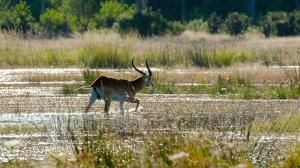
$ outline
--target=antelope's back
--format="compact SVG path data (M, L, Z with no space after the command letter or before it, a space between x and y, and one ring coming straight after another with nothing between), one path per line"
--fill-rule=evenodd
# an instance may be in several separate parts
M99 87L97 88L105 87L115 89L123 89L128 87L129 83L129 81L127 80L117 79L113 78L109 78L105 76L101 76L95 80L90 86L91 87Z

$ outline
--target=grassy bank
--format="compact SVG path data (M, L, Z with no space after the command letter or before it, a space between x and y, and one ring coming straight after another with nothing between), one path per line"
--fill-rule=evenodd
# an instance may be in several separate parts
M281 38L265 39L256 36L232 37L224 35L210 35L202 32L185 32L179 36L163 37L156 37L141 39L134 35L122 37L119 34L111 32L100 32L96 33L88 33L81 35L74 35L69 38L45 39L23 39L6 35L0 35L0 67L77 67L100 68L127 68L131 67L130 62L131 58L136 57L137 64L143 64L145 59L149 59L151 66L184 67L188 66L203 67L209 68L214 67L230 66L239 63L244 63L248 64L257 63L265 65L292 65L300 62L300 58L299 54L300 48L298 45L300 41L300 37Z

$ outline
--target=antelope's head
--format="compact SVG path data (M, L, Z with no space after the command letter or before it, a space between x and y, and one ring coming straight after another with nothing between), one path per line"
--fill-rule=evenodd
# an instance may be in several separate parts
M132 65L135 70L141 74L142 74L142 77L141 77L143 80L145 84L145 86L150 87L154 86L153 85L152 80L152 73L149 67L147 60L146 61L146 66L148 70L149 75L148 73L148 75L144 72L136 68L134 64L134 57L132 60Z

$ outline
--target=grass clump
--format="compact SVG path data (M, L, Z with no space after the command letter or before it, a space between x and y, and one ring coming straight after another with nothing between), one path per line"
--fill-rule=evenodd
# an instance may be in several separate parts
M80 49L79 53L79 57L82 61L83 62L85 67L92 68L126 68L131 67L131 57L128 51L124 48L120 50L115 47L103 47L90 46Z
M48 130L46 126L40 127L32 125L24 124L20 125L8 125L1 127L0 126L0 131L2 134L5 133L25 133L42 132L46 132Z
M75 160L67 160L56 158L57 165L63 165L85 167L183 167L217 167L220 165L226 165L228 168L240 164L242 164L248 167L253 167L251 163L246 160L247 156L243 150L239 150L239 145L234 146L237 148L228 147L227 142L215 142L209 138L188 137L174 132L149 134L114 134L99 128L89 128L85 122L81 131L82 136L78 136L69 128L69 138L73 145ZM132 137L140 139L138 142L130 141Z
M290 152L290 153L284 163L282 167L287 168L293 168L300 167L300 145L298 144L294 151ZM298 143L300 143L299 141Z
M251 132L256 133L266 132L269 133L299 133L300 131L300 112L294 112L296 113L282 115L269 120L260 121L260 119L254 120L252 124Z
M241 63L252 62L254 58L254 57L251 53L243 52L236 52L228 50L224 50L220 51L217 50L211 51L203 49L196 49L188 52L189 57L191 61L191 64L195 66L210 68L211 67L217 67L230 66L236 63Z

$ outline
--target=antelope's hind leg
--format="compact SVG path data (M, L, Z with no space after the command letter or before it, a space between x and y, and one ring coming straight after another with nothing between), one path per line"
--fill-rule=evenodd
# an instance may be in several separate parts
M106 114L107 115L108 115L109 107L110 109L111 100L105 100L105 104L104 111Z
M94 104L97 99L100 99L99 93L95 92L98 90L95 88L91 88L91 93L88 105L85 110L86 114L87 113L93 104Z

